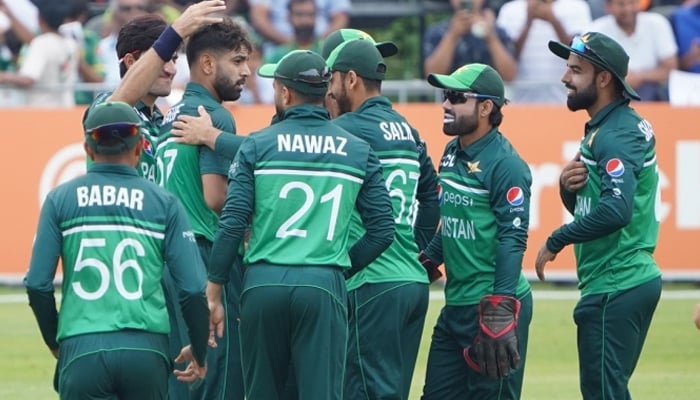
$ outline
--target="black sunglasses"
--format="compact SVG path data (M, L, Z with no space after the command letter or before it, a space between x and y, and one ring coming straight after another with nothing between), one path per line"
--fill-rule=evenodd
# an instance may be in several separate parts
M443 90L443 99L450 102L452 105L465 103L471 98L479 100L486 100L488 99L493 100L497 100L500 98L497 96L487 95L474 93L470 92L463 92L452 90Z
M111 138L115 138L126 139L135 136L139 134L139 126L131 123L117 123L113 124L110 124L99 126L87 131L87 132L94 141L99 142Z
M329 71L325 69L321 72L314 69L305 72L294 78L289 77L276 73L274 75L275 78L299 82L319 87L327 85L329 83L331 75Z

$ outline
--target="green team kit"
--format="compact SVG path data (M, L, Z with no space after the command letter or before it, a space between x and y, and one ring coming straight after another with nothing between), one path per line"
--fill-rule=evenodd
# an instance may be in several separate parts
M184 306L183 315L189 326L199 328L189 333L200 339L199 359L203 361L207 337L206 322L207 308L204 296L205 271L197 255L195 241L184 211L174 197L152 183L139 178L133 168L114 164L92 164L86 175L59 186L48 195L43 205L29 271L25 280L31 303L39 308L35 310L44 339L51 349L59 343L58 388L62 398L82 398L73 390L98 383L106 388L125 376L118 371L134 369L138 372L127 381L142 395L151 398L165 398L164 392L171 367L167 336L170 330L160 278L170 270ZM53 281L60 255L63 267L62 300L59 319L56 314L53 293ZM118 357L114 351L127 349L132 352ZM139 371L143 376L142 380L135 379Z
M159 143L156 151L159 183L178 198L182 203L187 213L200 249L200 254L207 268L212 244L220 216L208 206L204 198L202 175L211 174L227 176L231 160L221 156L205 146L195 146L176 143L171 131L173 123L179 115L198 115L197 107L202 104L210 115L214 126L225 132L235 132L235 125L231 114L201 85L191 82L187 85L181 101L170 108L163 121ZM243 387L238 340L238 313L242 274L241 267L230 268L231 278L224 292L228 325L225 330L225 337L217 340L219 344L216 348L209 351L208 360L209 370L203 386L196 391L204 398L215 398L221 397L243 399ZM183 326L179 326L179 340L186 340L186 332Z
M585 135L580 144L581 158L588 171L588 182L576 194L561 190L562 199L566 207L574 216L574 222L563 226L553 233L546 243L550 251L560 251L566 244L574 243L581 297L574 311L574 318L578 328L578 339L581 391L585 399L608 399L629 398L628 383L637 362L661 292L661 273L653 257L659 226L657 211L659 177L655 151L655 138L652 126L629 107L629 100L624 99L612 103L601 110L586 125ZM628 223L616 223L624 215L629 216Z
M378 161L367 144L331 123L325 110L317 106L299 105L287 109L281 121L260 132L251 134L240 148L229 174L229 190L212 256L209 281L224 284L228 278L229 260L233 259L252 215L251 235L244 259L246 270L241 306L241 342L247 394L251 398L276 399L287 382L290 364L294 366L294 382L299 398L341 399L347 336L346 291L342 272L353 267L359 270L375 258L389 243L381 239L392 233L391 206ZM356 206L368 225L367 234L349 247L349 226Z
M430 350L424 392L424 399L492 398L519 399L521 391L532 308L531 288L521 271L523 253L526 246L529 217L531 176L529 168L509 142L497 129L493 128L488 134L464 149L459 147L459 136L448 143L439 166L441 228L425 251L433 261L445 263L446 279L445 294L446 302L434 330ZM489 379L469 366L463 357L463 349L471 347L479 331L479 303L483 297L492 294L504 294L516 297L522 303L517 324L518 350L522 361L520 367L501 380Z

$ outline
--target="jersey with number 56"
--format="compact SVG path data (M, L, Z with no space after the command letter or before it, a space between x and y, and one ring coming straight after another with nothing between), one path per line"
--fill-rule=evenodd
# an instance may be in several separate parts
M183 300L202 297L206 281L206 274L184 211L176 198L153 183L139 178L132 167L110 164L93 164L85 175L60 185L48 194L42 208L30 266L25 282L29 291L53 292L52 283L60 256L63 268L62 299L58 329L57 340L84 334L132 329L167 334L170 329L161 280L166 265L183 295Z

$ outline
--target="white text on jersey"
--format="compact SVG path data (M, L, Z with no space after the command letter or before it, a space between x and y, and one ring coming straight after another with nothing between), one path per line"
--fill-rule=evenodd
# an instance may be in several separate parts
M321 154L325 154L329 153L348 156L344 149L347 142L347 138L336 136L311 135L301 134L278 134L278 151Z
M109 185L99 186L101 185L94 185L90 186L81 186L76 189L78 207L105 206L110 206L114 205L127 207L132 209L143 210L143 202L144 194L142 190L122 187L117 187Z
M411 133L411 128L408 123L404 122L381 122L379 125L381 130L385 133L383 136L385 140L409 140L415 142L415 139Z
M474 240L476 239L475 235L474 222L469 220L464 220L460 218L445 216L441 217L441 236L455 239Z

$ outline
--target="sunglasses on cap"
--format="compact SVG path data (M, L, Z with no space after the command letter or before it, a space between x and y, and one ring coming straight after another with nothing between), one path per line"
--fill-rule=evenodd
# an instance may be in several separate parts
M99 126L87 131L88 134L94 142L99 142L106 139L115 138L125 139L139 135L139 126L131 123L113 123L115 124L110 124Z
M289 81L299 82L307 84L318 87L327 85L330 80L330 72L326 69L321 73L314 69L305 72L294 78L288 77L284 75L279 74L275 74L274 77L278 79L291 80Z
M443 90L443 96L444 100L449 101L452 105L466 103L469 99L473 98L477 100L488 100L486 99L494 100L498 100L500 97L489 95L480 94L469 92L463 92L452 90Z
M582 40L581 36L576 35L572 40L570 47L574 50L580 53L585 54L593 55L599 63L604 64L607 68L607 63L604 58L599 55L595 50L590 47Z

